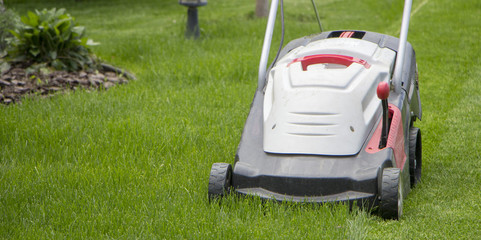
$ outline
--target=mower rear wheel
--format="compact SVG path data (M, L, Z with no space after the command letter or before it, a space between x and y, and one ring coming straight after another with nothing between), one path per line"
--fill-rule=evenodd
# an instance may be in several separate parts
M413 127L410 129L409 150L409 161L410 179L411 187L413 187L418 183L419 183L421 179L422 167L422 143L421 132L419 128Z
M401 218L402 214L403 205L402 182L401 171L397 168L387 168L383 170L381 191L380 212L382 218L387 219L397 219Z
M231 186L232 172L232 168L230 164L226 163L214 163L212 166L209 179L208 193L209 199L219 198L228 194Z

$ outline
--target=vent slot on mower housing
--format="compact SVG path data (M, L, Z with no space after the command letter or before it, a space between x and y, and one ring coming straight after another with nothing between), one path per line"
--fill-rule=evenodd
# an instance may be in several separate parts
M354 38L361 39L364 37L365 33L366 32L360 31L334 31L329 34L328 38Z

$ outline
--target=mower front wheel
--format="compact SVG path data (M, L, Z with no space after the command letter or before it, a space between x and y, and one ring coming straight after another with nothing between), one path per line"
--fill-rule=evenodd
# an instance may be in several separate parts
M209 179L208 194L210 200L213 199L222 197L228 194L231 186L232 174L232 168L230 164L226 163L214 163L212 166Z
M382 179L381 193L380 210L381 217L385 219L400 219L402 215L403 204L402 183L402 179L400 169L396 168L387 168L383 170Z

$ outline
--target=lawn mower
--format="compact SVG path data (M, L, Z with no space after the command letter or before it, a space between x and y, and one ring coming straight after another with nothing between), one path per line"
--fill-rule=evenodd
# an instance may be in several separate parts
M312 35L293 40L277 52L277 56L267 70L267 63L279 1L272 0L260 62L257 88L235 158L234 169L229 163L214 163L210 172L208 194L210 199L224 196L231 191L243 195L254 195L266 200L325 203L330 202L345 202L376 210L384 219L398 219L402 216L403 200L413 186L421 180L422 154L421 131L412 124L422 116L415 52L407 39L412 0L405 0L401 29L399 38L368 31L347 30L327 31ZM283 16L283 4L281 0L281 13ZM281 16L283 32L284 21Z

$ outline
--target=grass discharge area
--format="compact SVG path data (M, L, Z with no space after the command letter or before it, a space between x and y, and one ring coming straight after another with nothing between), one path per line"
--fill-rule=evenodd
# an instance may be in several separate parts
M481 4L478 0L456 1L414 0L409 39L416 50L423 107L423 121L417 123L423 132L423 181L410 194L404 204L404 218L400 221L387 221L358 210L350 212L344 205L305 205L261 203L260 199L228 197L220 203L209 203L207 199L208 176L212 162L234 162L234 156L257 82L257 71L266 20L254 18L255 1L230 1L210 0L208 5L199 9L202 38L198 42L183 39L187 10L175 1L122 0L104 1L32 1L12 0L5 5L23 14L28 10L56 7L65 7L87 31L89 37L102 44L93 48L99 58L135 73L138 80L101 92L81 91L47 99L27 99L15 106L0 106L0 238L79 238L242 239L478 239L481 234L480 200L481 168L480 148L481 120L481 73L480 40ZM403 1L328 1L317 1L325 30L357 29L396 34L399 30ZM287 40L318 32L318 26L309 1L285 0ZM281 39L277 33L274 44Z

